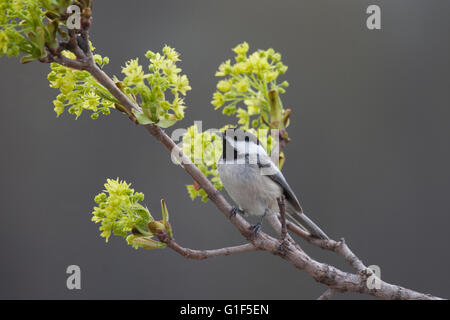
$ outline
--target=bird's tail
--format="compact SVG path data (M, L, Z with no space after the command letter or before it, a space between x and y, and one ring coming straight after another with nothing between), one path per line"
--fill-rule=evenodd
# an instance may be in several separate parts
M301 227L305 229L312 235L320 239L329 240L330 238L311 220L303 213L300 213L295 210L292 206L288 205L286 209L286 212L289 217L297 224Z

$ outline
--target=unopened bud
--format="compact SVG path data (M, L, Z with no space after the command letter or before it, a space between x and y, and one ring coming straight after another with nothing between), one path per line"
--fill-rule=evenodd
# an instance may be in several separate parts
M148 229L149 229L151 233L156 234L162 233L165 229L164 225L160 222L158 221L150 221L148 225Z

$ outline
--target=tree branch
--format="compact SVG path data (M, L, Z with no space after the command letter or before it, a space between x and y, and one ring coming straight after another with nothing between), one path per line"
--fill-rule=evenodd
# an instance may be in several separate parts
M250 243L242 245L222 248L218 249L210 250L196 250L182 247L172 239L166 242L167 246L175 251L184 257L190 259L195 259L200 260L214 257L223 256L227 256L233 254L261 250Z

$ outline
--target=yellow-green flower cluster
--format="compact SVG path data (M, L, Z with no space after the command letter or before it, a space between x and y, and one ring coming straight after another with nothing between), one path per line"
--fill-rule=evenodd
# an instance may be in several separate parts
M135 192L126 181L121 181L117 178L117 180L107 179L104 192L97 195L94 199L98 206L94 207L92 220L96 223L102 223L98 230L102 231L101 236L108 242L109 238L112 234L126 238L127 243L136 248L141 247L148 249L164 248L165 244L156 240L152 239L153 234L149 229L149 223L158 225L161 224L163 229L166 222L169 227L168 233L171 235L170 225L168 225L168 217L167 210L164 203L163 214L164 220L162 224L154 220L148 209L139 203L145 199L143 193Z
M135 193L128 183L121 181L117 178L116 180L111 179L107 179L104 192L97 195L94 200L99 206L94 208L92 220L96 223L101 222L100 230L102 231L101 236L105 238L107 243L111 234L126 237L136 226L145 231L152 218L147 208L143 207L139 202L144 200L144 195L141 193Z
M223 107L223 113L227 115L232 115L236 114L239 123L243 129L263 127L267 127L261 117L263 117L268 120L270 115L270 109L269 92L274 89L280 94L284 93L285 89L288 85L287 80L278 85L277 81L278 77L287 71L287 67L281 62L281 55L272 49L265 50L259 50L248 55L249 45L245 42L232 49L236 54L234 63L228 60L221 64L218 71L216 72L216 76L225 78L217 83L217 90L213 95L212 103L216 109Z
M145 57L149 59L150 64L148 68L149 73L145 73L142 66L139 63L138 59L130 60L122 70L125 75L123 82L125 86L125 92L140 105L142 109L142 113L134 113L140 124L154 123L162 127L168 127L184 117L184 110L185 108L183 96L185 96L187 91L191 90L187 76L180 74L181 70L176 64L179 60L179 53L172 48L165 46L161 53L147 52ZM171 94L171 99L167 96Z
M47 48L54 49L58 48L58 34L61 39L67 38L67 33L61 28L67 18L66 9L74 1L68 0L0 0L0 56L4 54L8 56L17 56L21 53L25 55L21 58L21 62L24 63L43 58L47 56ZM88 1L82 0L77 3L83 8L89 5Z
M68 113L76 115L76 119L86 110L91 112L91 119L97 119L101 113L105 115L110 114L110 109L115 107L115 103L118 103L117 99L105 88L95 80L89 72L85 71L77 70L65 67L56 63L52 63L50 72L48 78L51 87L60 89L60 93L53 102L55 111L58 117L68 108ZM108 57L102 57L95 53L94 58L95 62L102 67L110 62ZM65 51L63 54L70 58L75 58L71 52Z
M25 53L32 56L36 59L41 58L46 56L44 45L45 43L45 26L42 21L44 16L44 11L40 8L38 0L0 0L0 56L4 54L8 56L17 56L21 53Z
M183 143L182 150L190 159L214 185L218 190L222 189L222 184L217 171L217 164L222 152L222 140L216 135L208 131L203 132L199 132L198 127L195 125L189 127L186 133L183 137ZM196 184L186 186L189 194L192 200L199 196L203 202L208 201L208 197L205 191Z

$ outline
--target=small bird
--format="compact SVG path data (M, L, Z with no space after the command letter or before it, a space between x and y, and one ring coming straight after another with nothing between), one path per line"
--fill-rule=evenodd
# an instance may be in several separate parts
M237 213L261 216L260 221L251 228L256 236L266 215L279 213L279 208L277 199L284 195L286 200L286 214L293 220L313 236L322 239L330 239L327 235L313 222L304 214L301 206L295 194L278 168L271 160L257 138L249 132L238 129L228 129L225 133L215 132L223 139L223 151L222 156L218 163L218 172L224 187L229 195L236 204L231 213L233 216Z

